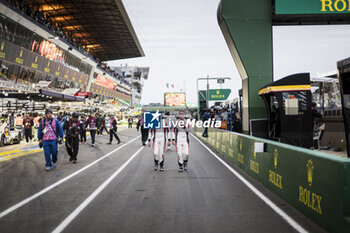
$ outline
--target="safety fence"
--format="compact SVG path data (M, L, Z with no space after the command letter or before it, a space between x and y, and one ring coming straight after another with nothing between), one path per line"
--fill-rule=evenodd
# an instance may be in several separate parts
M331 232L350 232L350 159L334 156L319 152L269 140L254 137L213 128L209 128L208 137L206 138L202 137L203 128L195 128L194 134L213 149L228 162L237 166L242 169L249 175L254 178L305 215L326 229Z

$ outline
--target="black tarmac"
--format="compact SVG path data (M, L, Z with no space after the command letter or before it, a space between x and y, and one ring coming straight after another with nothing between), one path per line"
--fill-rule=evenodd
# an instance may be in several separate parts
M191 136L190 141L189 171L180 173L177 170L177 155L174 147L165 153L165 172L153 171L153 156L150 148L144 147L136 156L63 230L63 232L196 232L235 232L239 233L274 232L298 232L267 205L241 181ZM142 147L140 133L133 129L128 129L118 133L122 143L118 145L114 141L112 145L106 145L109 139L107 135L97 137L96 148L88 144L80 146L77 165L69 162L67 154L63 147L60 147L58 168L49 172L45 171L44 153L38 153L0 163L0 213L4 211L101 158L117 148L121 148L88 168L32 200L0 218L0 232L26 232L30 233L51 232L58 226L102 184L114 173L137 151ZM234 167L244 177L306 230L310 232L326 232L261 185Z

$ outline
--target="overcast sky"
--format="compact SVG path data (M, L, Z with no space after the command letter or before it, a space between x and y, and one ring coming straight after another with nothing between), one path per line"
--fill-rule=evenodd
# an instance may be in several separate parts
M196 79L200 77L223 77L232 77L231 81L226 82L222 87L232 89L231 99L238 97L238 91L241 87L241 80L217 22L217 8L220 0L123 0L124 4L146 55L145 57L132 59L121 60L110 62L110 65L119 65L124 64L150 67L149 79L145 82L142 99L143 104L159 102L163 103L164 92L186 90L187 96L187 103L196 103ZM350 57L350 26L340 26L274 27L274 68L275 80L290 74L301 72L309 72L313 75L336 70L336 61ZM166 88L166 83L175 84L175 88ZM210 88L221 87L212 81ZM201 83L200 89L205 89L205 83Z

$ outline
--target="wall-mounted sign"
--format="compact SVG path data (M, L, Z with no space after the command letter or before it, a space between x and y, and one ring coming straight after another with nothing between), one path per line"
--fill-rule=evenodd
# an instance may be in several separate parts
M95 83L100 86L105 87L109 89L114 90L116 89L117 84L111 80L101 75L98 75L95 80Z
M86 97L86 96L90 95L90 92L77 92L74 96L82 97Z
M350 0L275 0L275 15L292 15L305 14L303 15L310 14L350 14Z

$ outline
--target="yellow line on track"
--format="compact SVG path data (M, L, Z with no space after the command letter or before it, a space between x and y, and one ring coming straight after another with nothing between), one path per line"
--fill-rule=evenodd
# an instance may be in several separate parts
M16 153L23 151L24 150L8 150L10 151L0 152L0 156L11 154Z
M41 149L38 149L34 150L26 151L24 152L11 155L5 156L0 157L0 162L1 162L17 158L22 157L28 155L34 154L35 153L40 152L43 150Z

